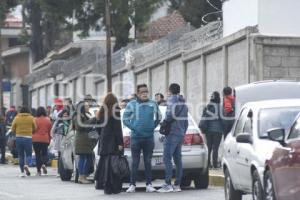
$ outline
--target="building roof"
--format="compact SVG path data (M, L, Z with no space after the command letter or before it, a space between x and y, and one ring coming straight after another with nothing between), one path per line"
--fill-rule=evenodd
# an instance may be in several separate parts
M10 28L21 28L22 26L22 20L11 14L10 14L8 15L7 16L5 22L4 20L5 26L5 27Z
M180 28L185 26L187 23L184 19L182 15L177 11L175 11L170 14L155 21L151 22L148 26L145 31L139 34L139 38L147 41L151 41L156 40L165 36L172 32L173 32Z

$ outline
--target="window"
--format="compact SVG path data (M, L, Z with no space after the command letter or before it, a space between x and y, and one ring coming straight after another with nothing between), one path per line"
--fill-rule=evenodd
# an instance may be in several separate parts
M288 138L289 139L295 139L300 138L300 119L298 119L298 120L294 126L293 126L290 134Z
M248 117L247 118L248 114L248 109L244 109L241 114L236 125L235 129L234 136L236 136L241 133L243 133L243 131L244 125Z
M276 128L280 128L285 129L286 133L290 132L290 128L297 115L300 113L300 107L283 107L279 108L273 108L263 109L260 111L259 118L259 137L262 138L268 138L268 130Z

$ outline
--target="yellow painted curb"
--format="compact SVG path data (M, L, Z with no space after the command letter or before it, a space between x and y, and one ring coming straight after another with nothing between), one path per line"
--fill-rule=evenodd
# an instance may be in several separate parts
M225 180L223 175L209 175L209 185L212 186L219 187L223 187L224 185Z
M58 167L58 160L52 160L51 163L51 167L56 168Z

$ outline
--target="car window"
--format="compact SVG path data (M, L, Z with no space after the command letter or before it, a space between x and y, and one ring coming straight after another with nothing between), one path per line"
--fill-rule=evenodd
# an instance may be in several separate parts
M285 129L286 133L290 132L290 129L292 124L296 117L300 112L300 107L282 107L280 108L273 108L263 109L260 111L259 118L259 137L262 138L268 138L268 130L276 128L281 128Z
M252 134L253 132L253 112L250 110L247 115L247 118L244 125L243 132L243 133L247 133Z
M244 109L241 114L237 122L236 127L234 132L234 136L236 136L241 133L243 133L243 130L245 122L247 119L248 109Z
M295 139L300 138L300 120L298 120L292 128L292 129L288 138L289 139Z

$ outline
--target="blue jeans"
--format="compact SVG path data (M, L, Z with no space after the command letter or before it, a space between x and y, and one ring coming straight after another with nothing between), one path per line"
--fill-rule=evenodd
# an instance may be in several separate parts
M28 165L30 164L32 157L32 138L18 137L16 137L16 146L18 153L19 159L19 163L20 169L23 174L24 171L24 166L25 164ZM26 161L25 159L26 157Z
M181 148L182 150L183 137L179 137L171 135L167 136L164 142L164 151L163 158L165 166L165 180L166 184L171 185L171 181L173 173L172 157L173 157L175 165L176 165L176 178L175 185L180 185L181 183L183 171L182 166L182 155Z
M154 145L154 138L152 137L150 138L131 138L131 146L132 162L131 175L131 179L130 184L132 185L136 185L136 181L138 169L140 161L140 156L142 151L143 155L145 168L145 173L146 185L147 185L151 184L152 180L152 169L151 162L153 153Z
M83 175L88 176L90 172L91 167L93 163L93 155L91 154L80 154L79 156L79 160L78 167L79 175Z

